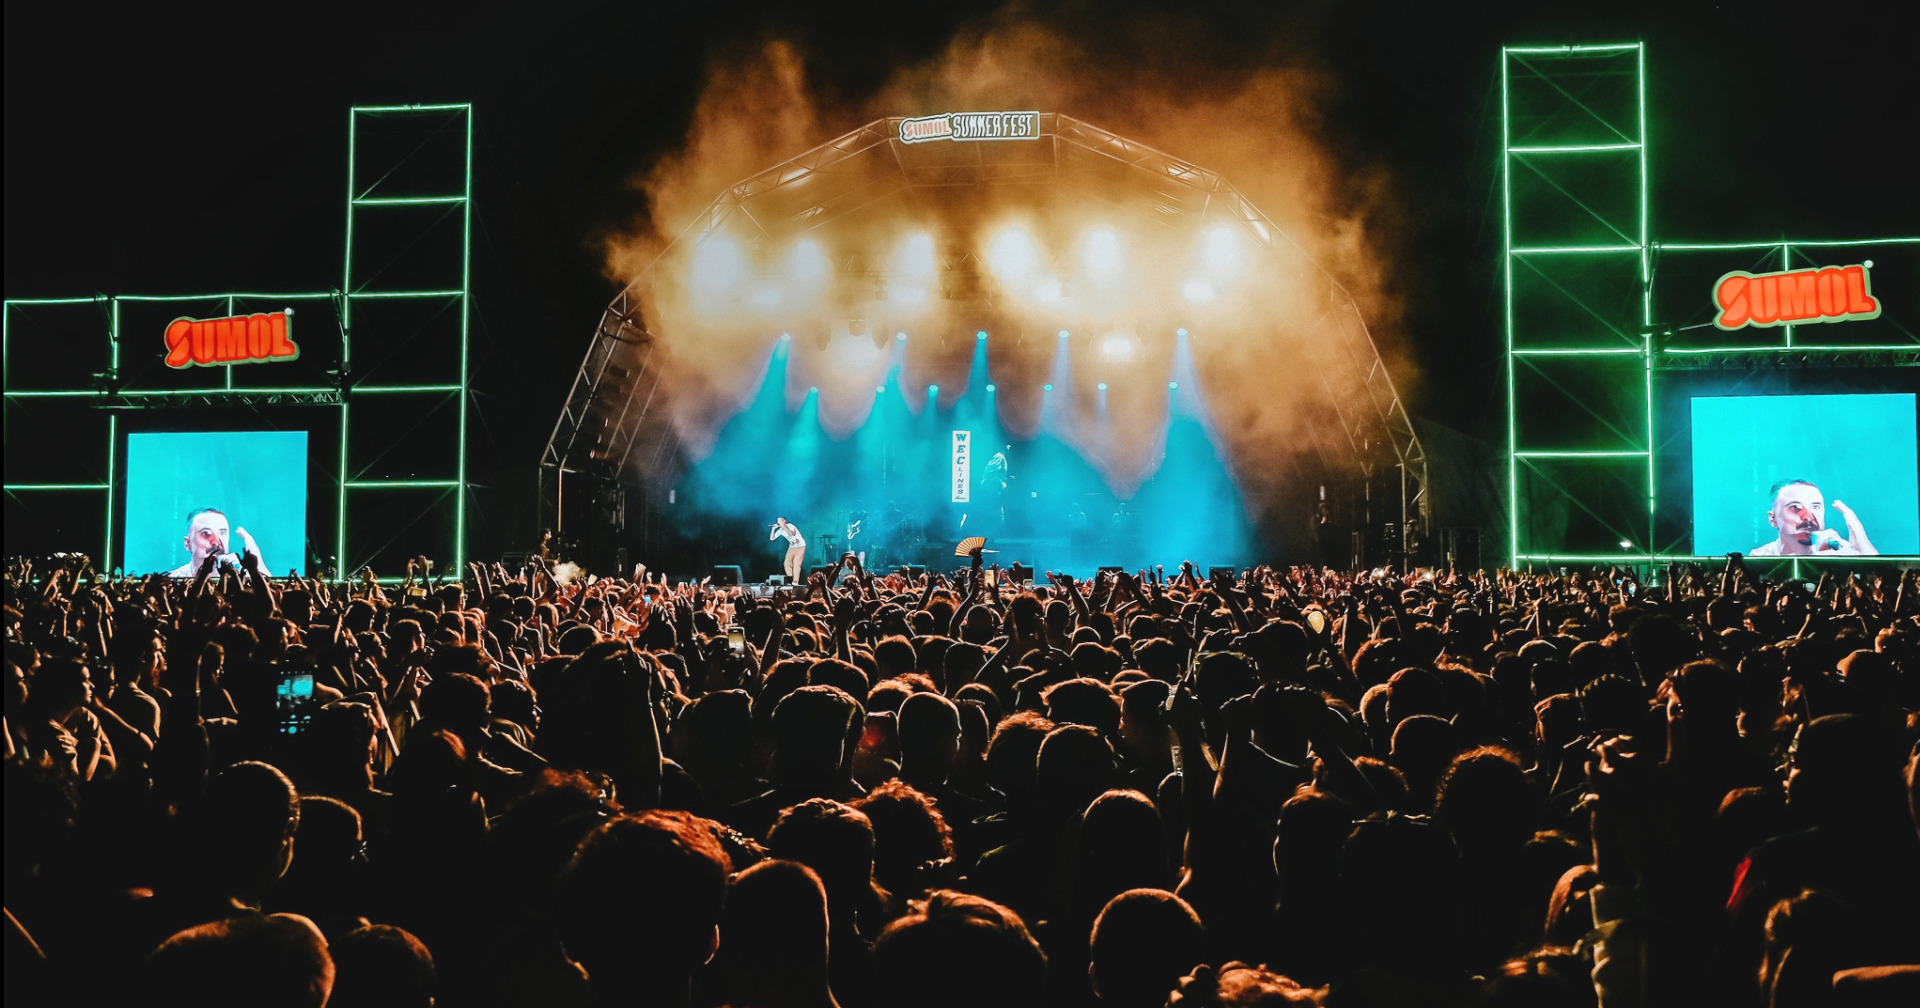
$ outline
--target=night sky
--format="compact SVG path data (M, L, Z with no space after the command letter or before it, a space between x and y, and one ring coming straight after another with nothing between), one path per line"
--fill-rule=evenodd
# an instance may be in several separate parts
M351 104L470 101L476 104L475 361L483 456L510 460L517 479L529 475L598 312L615 289L601 272L595 238L636 218L643 206L625 181L680 140L709 58L743 55L773 36L797 42L816 88L853 106L897 65L931 58L954 32L1005 5L899 0L886 3L549 4L454 18L393 3L273 6L213 2L186 8L8 4L6 19L6 298L326 289L338 285L347 106ZM1499 389L1455 397L1458 376L1499 356L1498 46L1647 41L1655 237L1669 241L1882 237L1920 233L1911 146L1920 121L1913 41L1885 4L1644 2L1427 4L1311 2L1127 2L1028 4L1032 17L1123 59L1204 61L1212 75L1289 62L1312 66L1338 83L1324 111L1327 143L1354 172L1388 179L1387 207L1398 216L1395 291L1412 306L1398 337L1428 377L1410 411L1496 441Z

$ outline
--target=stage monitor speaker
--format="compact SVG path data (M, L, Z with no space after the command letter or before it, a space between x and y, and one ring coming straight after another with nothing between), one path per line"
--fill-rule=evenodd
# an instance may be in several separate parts
M741 584L743 579L741 566L736 565L715 565L712 569L711 577L713 586L736 586Z
M1231 566L1227 566L1214 565L1208 567L1207 577L1209 581L1223 575L1230 579L1237 578L1237 571L1235 567Z
M767 577L766 584L770 586L781 586L787 583L784 573L780 574L772 574Z

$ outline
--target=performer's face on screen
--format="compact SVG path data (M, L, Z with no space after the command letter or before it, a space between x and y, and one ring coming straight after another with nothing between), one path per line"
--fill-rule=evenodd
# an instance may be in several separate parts
M1822 492L1812 484L1796 483L1782 488L1776 496L1768 520L1780 532L1782 541L1809 547L1824 526L1824 498Z
M196 564L210 554L216 555L226 553L229 536L229 525L227 517L218 511L206 510L191 517L185 544Z

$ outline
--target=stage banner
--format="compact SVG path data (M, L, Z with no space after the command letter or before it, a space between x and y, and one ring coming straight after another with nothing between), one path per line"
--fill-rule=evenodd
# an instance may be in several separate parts
M971 443L970 430L954 430L952 434L952 484L951 503L966 503L970 501L971 469Z

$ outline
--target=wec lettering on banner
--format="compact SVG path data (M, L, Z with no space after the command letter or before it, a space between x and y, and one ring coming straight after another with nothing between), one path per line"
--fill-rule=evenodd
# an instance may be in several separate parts
M971 474L970 430L954 430L952 434L952 467L953 471L951 503L969 503L970 497Z

